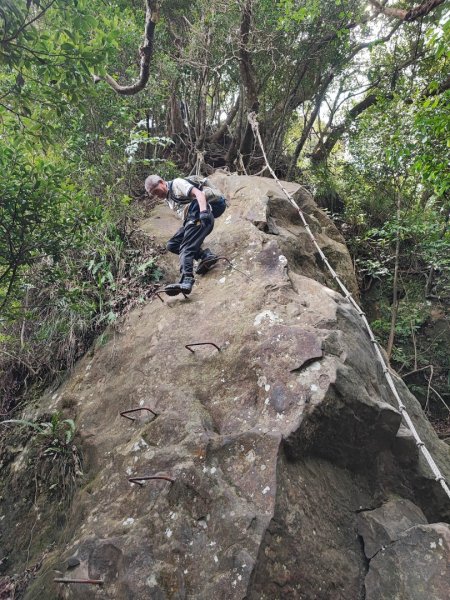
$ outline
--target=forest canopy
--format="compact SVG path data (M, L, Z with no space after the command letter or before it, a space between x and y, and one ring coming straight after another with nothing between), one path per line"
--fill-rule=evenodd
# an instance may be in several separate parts
M143 198L143 176L154 171L168 178L180 173L210 173L215 169L269 176L248 120L248 114L256 111L267 156L278 176L310 186L318 203L332 215L348 242L361 285L362 301L392 362L428 409L430 402L448 415L450 371L443 346L449 340L448 305L450 295L449 172L450 7L448 0L232 0L160 0L3 0L0 12L0 274L2 413L14 410L19 396L35 385L44 385L70 367L108 323L113 325L129 307L144 300L158 276L157 251L135 231L134 221L140 212L136 200Z

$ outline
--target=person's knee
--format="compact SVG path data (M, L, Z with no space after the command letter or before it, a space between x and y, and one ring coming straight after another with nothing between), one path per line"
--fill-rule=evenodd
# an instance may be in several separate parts
M177 254L179 254L179 244L176 243L171 240L169 240L166 245L166 249L171 252Z

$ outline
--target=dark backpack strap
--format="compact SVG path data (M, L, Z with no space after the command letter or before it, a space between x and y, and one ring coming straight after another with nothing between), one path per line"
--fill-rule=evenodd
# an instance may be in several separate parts
M170 181L168 184L168 196L170 200L175 201L176 201L173 195L173 190L172 192L173 186L173 181Z
M203 190L204 184L202 183L198 183L188 178L184 178L189 184L193 186L197 189L201 191Z
M177 198L173 192L173 181L170 181L168 185L168 190L169 190L168 194L169 200L170 200L179 205L184 205L189 204L192 200L192 198L188 197Z

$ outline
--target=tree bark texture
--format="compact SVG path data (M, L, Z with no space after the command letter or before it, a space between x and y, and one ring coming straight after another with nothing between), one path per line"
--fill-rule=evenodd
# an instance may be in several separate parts
M225 133L226 135L227 130L234 120L239 110L241 100L241 96L239 94L236 101L231 110L227 116L225 120L216 132L210 137L208 141L212 143L217 142Z
M240 36L239 59L241 78L244 87L247 112L258 112L259 106L255 77L251 54L248 47L252 20L252 8L253 0L246 0L243 10L240 29ZM242 156L244 166L247 167L251 156L254 139L252 128L247 120L245 127L245 132L242 138L239 150Z

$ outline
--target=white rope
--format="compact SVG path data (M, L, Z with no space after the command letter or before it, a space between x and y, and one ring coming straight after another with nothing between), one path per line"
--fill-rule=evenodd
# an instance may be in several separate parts
M341 289L346 299L348 299L362 319L381 365L388 384L397 402L399 410L414 438L417 446L421 451L433 473L436 481L440 483L450 500L450 490L445 479L433 458L418 434L416 429L397 391L390 371L385 361L378 343L375 338L368 321L364 313L332 267L317 242L306 220L302 211L290 193L285 189L273 170L268 161L260 134L256 114L253 112L248 115L248 119L257 138L259 143L268 169L274 179L280 187L293 207L297 210L305 228L325 264L329 270L333 278Z
M239 167L247 177L248 174L243 161L243 156L239 150L238 153L238 157Z
M204 157L205 153L204 151L197 151L197 155L196 174L198 176L200 176L201 172L201 167L204 161Z
M204 162L205 151L202 151L196 150L196 161L194 165L189 174L189 176L193 175L195 171L195 173L196 177L201 175L201 167Z

